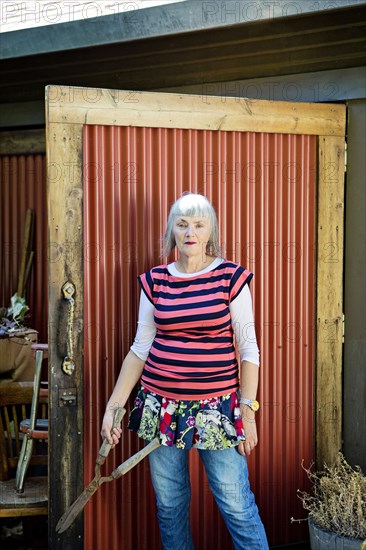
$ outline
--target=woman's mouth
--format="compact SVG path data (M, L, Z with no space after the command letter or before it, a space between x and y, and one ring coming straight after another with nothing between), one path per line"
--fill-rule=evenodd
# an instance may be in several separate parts
M197 243L189 241L184 243L184 244L189 245L193 245Z

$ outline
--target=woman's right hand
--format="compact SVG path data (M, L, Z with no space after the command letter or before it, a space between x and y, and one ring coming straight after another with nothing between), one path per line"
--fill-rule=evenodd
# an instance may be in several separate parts
M109 399L105 412L102 424L101 433L102 438L106 438L109 443L114 446L119 442L122 431L120 427L116 428L111 432L113 424L115 408L124 406L140 377L144 367L145 361L136 356L134 352L131 349L124 360L114 389Z
M118 445L122 432L120 425L112 430L113 423L115 410L107 407L103 419L101 431L101 437L107 439L108 443L109 443L114 447L117 443Z

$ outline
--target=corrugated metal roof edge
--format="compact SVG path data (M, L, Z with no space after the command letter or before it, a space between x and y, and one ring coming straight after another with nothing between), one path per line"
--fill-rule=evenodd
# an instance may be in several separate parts
M197 2L197 0L187 0L183 2L103 16L3 33L1 35L0 59L10 59L105 44L120 43L135 40L212 28L226 27L235 24L247 24L284 17L290 18L312 13L334 10L332 3L301 3L296 14L289 12L289 4L287 0L278 1L272 4L267 2L256 3L257 7L255 14L248 10L248 4L243 1L235 2L235 10L229 10L224 2ZM366 0L337 0L336 10L348 8L366 6Z

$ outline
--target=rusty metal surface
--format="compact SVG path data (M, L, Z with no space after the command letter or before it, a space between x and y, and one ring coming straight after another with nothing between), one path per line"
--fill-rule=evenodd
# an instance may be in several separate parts
M203 193L211 199L218 213L224 255L250 269L255 275L251 285L257 334L261 355L259 400L263 406L258 414L259 445L249 460L251 482L271 544L280 544L308 538L306 527L290 523L290 517L305 517L296 494L297 488L309 487L300 463L309 464L313 456L313 399L316 173L316 137L268 134L118 127L84 126L84 154L85 379L86 428L85 433L85 479L90 478L100 441L98 434L105 405L135 333L139 294L136 275L162 261L160 240L171 204L183 191L190 190ZM161 549L147 461L113 486L104 487L85 510L85 549L90 550ZM194 450L191 457L192 501L192 523L195 545L200 550L231 547L231 542L211 496L205 474ZM122 443L110 458L116 465L142 447L138 437L125 429Z
M24 235L25 216L27 208L33 208L35 213L34 249L35 253L27 288L26 300L30 308L30 317L27 324L39 332L38 341L47 342L47 323L48 319L47 296L47 221L45 155L34 154L32 155L6 155L0 156L0 252L1 264L0 287L0 306L10 307L10 297L17 291L18 279Z

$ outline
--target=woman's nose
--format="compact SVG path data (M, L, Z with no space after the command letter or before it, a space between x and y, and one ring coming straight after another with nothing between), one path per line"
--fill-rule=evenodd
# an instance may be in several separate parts
M188 236L194 234L193 226L189 226L191 225L187 226L186 232L186 236Z

